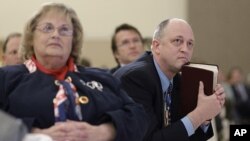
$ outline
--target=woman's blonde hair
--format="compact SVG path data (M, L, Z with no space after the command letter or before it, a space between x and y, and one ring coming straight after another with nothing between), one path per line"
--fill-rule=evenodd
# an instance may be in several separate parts
M81 50L83 43L83 29L79 19L75 11L71 8L61 3L47 3L42 5L41 9L36 12L30 19L27 23L24 29L24 34L23 41L20 53L21 53L22 58L25 60L29 59L34 55L33 42L34 32L39 21L41 17L45 15L47 13L52 10L55 10L64 14L69 17L72 23L73 27L73 33L72 50L70 56L74 58L75 62L78 62L80 57Z

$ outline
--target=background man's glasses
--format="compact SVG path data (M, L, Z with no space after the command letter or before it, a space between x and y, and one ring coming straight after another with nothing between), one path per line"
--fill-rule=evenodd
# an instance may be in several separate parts
M122 47L128 47L132 44L138 46L138 45L142 45L142 43L141 39L137 38L139 39L136 38L131 40L126 40L122 41L120 45L117 46Z

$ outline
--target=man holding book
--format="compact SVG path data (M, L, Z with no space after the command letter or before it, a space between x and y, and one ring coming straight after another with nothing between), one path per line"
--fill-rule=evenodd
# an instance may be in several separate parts
M197 92L198 97L196 107L185 116L181 116L180 111L180 83L181 77L180 73L182 66L186 64L191 60L194 44L194 35L191 27L185 20L175 18L162 21L155 30L151 47L152 52L147 52L140 58L136 61L118 70L114 75L121 79L123 87L132 98L137 102L143 105L147 113L147 117L144 117L148 120L149 126L147 132L144 138L144 141L157 141L174 140L189 141L187 140L196 141L201 141L206 140L213 136L213 133L210 121L213 118L220 112L224 104L225 95L223 87L219 84L216 85L212 94L204 94L204 86L202 82L199 82L199 89Z

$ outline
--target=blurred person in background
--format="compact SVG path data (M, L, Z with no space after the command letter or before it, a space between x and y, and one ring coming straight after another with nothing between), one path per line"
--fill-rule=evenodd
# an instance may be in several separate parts
M19 52L19 49L21 45L21 40L22 36L21 33L11 33L11 35L10 33L4 42L3 45L3 57L2 55L3 64L4 66L9 65L21 64L22 62L22 61L18 52Z
M79 62L79 65L81 65L85 67L91 67L91 65L92 67L91 62L88 58L82 57Z
M111 69L110 70L111 73L113 73L118 69L121 67L126 65L134 61L140 56L144 53L145 49L144 50L143 40L142 36L138 29L131 25L125 23L116 27L115 31L112 37L111 46L112 52L114 56L116 63L117 61L117 66Z
M233 93L234 101L234 105L231 107L236 109L231 112L235 113L233 116L234 121L235 119L236 124L241 124L250 123L250 90L248 86L246 85L245 80L246 79L243 72L241 68L237 66L230 68L228 75L228 80L231 86Z

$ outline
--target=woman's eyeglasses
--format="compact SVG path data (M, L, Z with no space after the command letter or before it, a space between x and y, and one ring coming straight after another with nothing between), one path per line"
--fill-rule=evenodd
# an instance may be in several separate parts
M72 36L73 34L73 29L67 25L63 25L58 27L56 27L52 24L50 23L47 23L39 25L35 28L44 33L51 33L55 32L56 28L57 30L59 34L59 35L64 36Z

